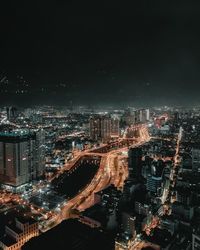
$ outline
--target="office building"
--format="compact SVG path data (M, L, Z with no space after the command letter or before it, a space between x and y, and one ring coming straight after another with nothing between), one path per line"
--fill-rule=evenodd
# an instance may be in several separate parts
M147 216L149 214L150 210L150 206L146 204L143 204L137 201L135 203L135 211L137 214Z
M102 116L98 115L90 118L89 125L90 134L90 138L96 141L101 140L106 141L104 140L108 140L112 137L118 137L119 135L119 120L115 118L111 118L108 116Z
M176 201L172 203L172 215L173 215L183 221L187 221L187 222L192 220L194 217L194 206L187 206Z
M136 234L135 227L135 223L136 217L131 216L131 215L125 212L123 212L122 215L122 232L130 238L134 238Z
M141 123L146 122L146 110L145 109L141 109L140 111L139 109L139 120Z
M176 191L176 201L177 201L183 204L183 205L190 206L192 205L192 199L193 201L192 197L193 199L192 190L191 192L190 188L182 186L177 186Z
M14 223L12 223L6 226L5 229L5 234L0 240L0 249L11 250L20 250L23 245L32 238L38 236L39 234L38 222L31 218L27 218L23 217L24 218L16 218Z
M200 248L200 236L197 234L192 234L192 250L199 250Z
M39 177L43 175L45 167L45 131L42 129L38 129L34 131L35 133L35 153L36 172L36 176Z
M142 166L142 156L143 156L142 152L142 148L140 147L136 148L130 148L128 154L128 160L129 174L129 178L137 178L141 176Z
M101 138L101 117L99 116L93 116L95 117L91 117L89 121L89 127L90 137L91 139L96 141L100 139L98 138Z
M147 190L154 194L161 195L162 191L163 178L164 168L164 164L162 160L157 160L159 161L153 161L151 167L151 172L147 177Z
M150 175L148 175L147 178L147 190L151 192L152 193L160 195L162 190L161 191L162 181L162 177L158 177Z
M136 123L136 119L135 112L129 108L129 109L126 110L122 119L128 127L129 126L136 124L134 123Z
M192 170L195 171L196 171L200 170L200 148L193 148L192 151Z
M133 249L134 241L136 237L135 223L136 217L134 217L129 214L124 212L123 214L122 212L122 222L121 229L122 229L121 233L120 233L115 241L115 250L126 250Z
M145 123L150 120L150 113L149 109L139 109L135 110L130 108L126 110L123 117L123 121L125 122L127 126L129 126L139 123Z
M100 124L101 130L101 139L106 140L106 139L110 139L111 135L111 118L109 117L101 117L101 126Z
M15 118L16 118L17 114L17 109L16 108L11 106L12 107L6 107L7 120L9 120L9 121Z
M111 121L111 137L119 137L120 133L119 128L119 119L117 118L112 118Z
M35 132L31 132L24 130L18 130L10 132L4 132L0 133L0 183L6 188L10 189L14 191L19 191L24 188L24 185L37 178L42 175L42 171L43 165L40 165L42 161L43 156L41 152L38 136Z
M146 121L149 121L150 119L150 110L148 109L146 109Z

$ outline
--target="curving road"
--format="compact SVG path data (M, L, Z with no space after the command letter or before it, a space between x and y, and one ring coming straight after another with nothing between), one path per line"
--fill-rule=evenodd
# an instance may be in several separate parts
M87 155L94 156L101 156L101 160L99 168L96 174L91 182L76 196L72 199L67 202L61 209L60 213L55 215L48 221L46 221L42 230L45 231L58 224L62 221L69 218L75 216L71 212L75 209L79 211L82 211L93 205L94 205L94 194L102 190L111 184L113 184L118 188L122 188L124 181L128 176L128 168L120 163L120 159L119 155L123 152L128 152L128 146L125 147L113 150L107 153L95 153L88 151L90 150L84 151L79 153L73 161L68 164L66 164L65 169L69 169L73 167L76 162L82 157ZM140 136L137 143L133 144L132 147L137 147L142 145L150 140L147 127L141 126ZM62 174L62 171L59 173Z

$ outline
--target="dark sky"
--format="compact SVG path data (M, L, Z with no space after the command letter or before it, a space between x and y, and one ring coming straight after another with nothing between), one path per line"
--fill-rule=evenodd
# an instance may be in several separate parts
M0 48L0 77L7 76L9 88L8 92L0 92L0 103L9 102L32 104L68 104L71 99L74 103L101 104L107 104L111 103L118 104L155 105L163 104L182 105L200 104L200 1L152 0L132 0L132 5L125 4L127 1L90 1L53 1L44 1L5 1L1 7L0 22L1 31ZM23 76L29 85L27 93L15 94L12 90L24 87L16 85L16 77Z

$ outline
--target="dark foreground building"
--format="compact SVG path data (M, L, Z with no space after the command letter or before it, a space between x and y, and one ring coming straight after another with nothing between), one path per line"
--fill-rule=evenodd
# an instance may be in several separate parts
M141 177L142 165L142 148L140 147L136 148L130 148L128 152L128 157L129 177L131 179L137 179Z
M95 250L99 249L110 250L114 249L114 238L113 238L97 229L91 228L87 225L83 224L76 220L71 219L66 221L65 221L60 224L54 228L43 234L38 237L32 239L23 246L21 250L42 250L46 249L73 250L91 250L95 249Z

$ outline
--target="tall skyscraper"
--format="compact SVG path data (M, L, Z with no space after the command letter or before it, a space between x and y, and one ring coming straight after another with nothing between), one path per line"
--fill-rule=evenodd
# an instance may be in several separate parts
M101 137L103 140L110 139L111 135L111 118L106 116L105 117L101 117L101 127L100 125L101 129Z
M39 177L43 175L45 167L45 131L43 129L39 129L35 131L35 151L36 169L36 176Z
M174 114L174 118L175 122L178 122L179 118L179 112L175 112Z
M90 118L89 124L90 134L90 138L94 140L108 140L112 137L117 136L119 136L119 120L115 118L112 118L108 116L102 116L98 115L100 116L94 116Z
M198 171L199 168L200 170L200 148L193 148L192 151L192 170L194 171Z
M101 117L99 116L94 116L90 118L89 123L89 127L90 137L92 140L96 140L96 141L101 138Z
M123 212L122 217L122 230L125 235L129 236L129 238L134 238L136 233L135 230L135 222L136 218L125 212Z
M15 118L16 118L17 114L17 109L16 108L11 106L12 107L6 107L7 119L8 120L10 121L11 120Z
M146 109L146 120L149 121L150 119L150 110L148 109Z
M126 110L124 114L123 119L126 124L126 125L130 126L138 123L144 123L148 121L149 121L150 117L150 113L149 109L139 109L135 110L130 108Z
M139 113L139 122L144 123L148 121L150 117L149 109L141 109L137 112Z
M130 148L128 154L128 160L129 174L129 178L136 178L136 179L140 177L141 176L142 166L142 148L140 147L136 148Z
M157 160L159 161L153 161L151 167L151 172L147 177L147 190L158 195L160 195L162 190L161 188L163 183L164 164L162 160Z
M19 191L24 185L40 176L43 171L37 171L40 163L36 160L40 157L38 149L39 145L37 143L36 133L31 132L23 130L14 131L10 132L0 133L0 183L4 185L14 191Z
M136 123L136 116L135 111L134 111L129 108L129 109L126 110L124 114L123 119L127 126L130 126Z
M136 110L134 111L135 117L135 123L140 123L141 121L141 114L140 110Z
M133 248L134 242L134 240L136 236L135 223L136 217L134 217L129 214L124 212L122 215L122 224L121 226L122 232L120 233L115 241L115 250L124 250L135 249Z
M152 193L156 193L154 194L160 195L161 193L162 177L158 177L150 175L148 175L147 178L147 190L151 192Z
M112 118L111 121L111 137L119 137L120 132L119 129L119 119L117 118Z

